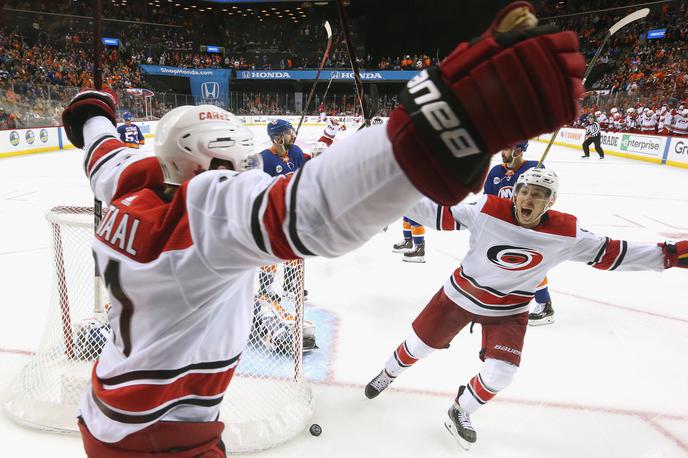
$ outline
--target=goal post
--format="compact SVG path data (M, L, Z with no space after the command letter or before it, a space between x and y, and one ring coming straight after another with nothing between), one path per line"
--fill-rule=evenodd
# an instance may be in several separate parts
M52 208L46 216L52 230L52 258L53 286L46 325L39 347L10 386L8 396L3 406L7 415L18 423L37 429L62 433L78 433L76 414L79 402L89 380L94 362L110 336L110 329L106 317L109 301L106 289L94 281L94 262L91 250L93 235L93 208L61 206ZM256 284L253 324L248 344L222 402L221 417L225 424L223 439L229 453L263 450L283 443L306 429L313 412L313 398L310 386L304 378L303 359L304 344L313 333L312 325L303 319L303 261L299 260L275 266L268 295Z

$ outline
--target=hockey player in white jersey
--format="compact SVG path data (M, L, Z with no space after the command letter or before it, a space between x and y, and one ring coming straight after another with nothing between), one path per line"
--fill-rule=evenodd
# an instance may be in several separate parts
M84 169L95 195L109 210L96 231L93 247L97 266L111 294L108 318L114 337L105 344L80 405L78 423L88 457L223 457L222 422L217 420L222 400L248 339L253 313L253 288L257 266L310 256L336 257L360 246L425 196L450 206L481 186L492 155L515 141L555 129L575 118L585 64L574 32L561 32L550 26L537 27L532 6L521 1L509 5L479 39L460 44L440 66L423 70L400 94L401 106L392 111L388 125L368 128L335 145L293 174L272 178L260 169L259 156L254 154L252 133L231 114L212 105L178 107L164 115L157 127L154 156L127 147L115 136L117 98L109 91L86 91L77 95L62 113L65 131L72 144L85 150ZM514 121L514 115L531 94L542 94L537 103L528 100L529 115ZM537 75L530 71L533 59L540 62ZM492 119L508 120L496 131Z
M471 232L468 251L459 266L412 323L412 333L397 347L381 371L365 388L367 398L375 398L405 370L437 350L447 348L456 334L468 324L480 323L482 328L482 345L478 356L484 363L480 372L459 388L458 393L448 412L446 427L463 447L467 448L478 438L470 416L513 381L519 366L528 320L528 305L535 295L535 289L548 270L567 260L583 262L597 269L626 271L649 270L660 271L672 267L688 267L688 241L654 244L622 241L596 235L580 227L575 216L550 210L556 199L560 181L552 169L531 168L518 178L512 200L486 195L474 203L464 203L451 207L439 205L425 198L408 213L415 220L440 230L467 229Z
M332 145L336 137L337 133L341 130L345 130L346 128L345 124L340 122L333 117L328 118L321 115L321 121L325 122L326 126L321 137L317 141L323 143L328 146Z

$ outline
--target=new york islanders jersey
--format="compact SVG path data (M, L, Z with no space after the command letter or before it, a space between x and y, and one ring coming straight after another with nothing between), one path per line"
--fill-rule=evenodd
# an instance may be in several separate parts
M651 270L660 271L664 269L661 248L656 245L614 240L596 235L579 227L575 216L551 210L545 215L542 223L532 230L519 226L515 220L512 201L490 195L483 195L477 202L445 207L424 198L407 214L415 220L440 230L468 229L470 233L469 250L444 286L444 292L455 303L473 314L488 316L508 316L528 311L528 304L534 296L537 287L550 269L567 260L584 262L593 267L604 270Z
M530 160L524 162L517 170L511 170L507 168L506 164L499 164L494 166L489 172L484 185L484 194L488 194L509 199L513 197L513 189L519 176L530 168L537 166L538 161Z
M84 128L85 148L84 168L95 196L109 209L96 231L93 249L97 266L112 298L107 316L113 332L92 371L92 378L78 409L91 433L98 439L111 444L158 421L216 421L225 391L247 343L253 314L253 288L256 267L311 255L333 257L354 250L421 198L397 164L384 128L371 128L332 148L323 158L309 163L296 173L273 178L258 169L241 173L225 170L207 171L182 184L172 196L164 193L163 175L158 159L136 149L127 148L108 119L98 116L87 121Z
M294 172L299 169L304 165L305 161L304 153L300 147L296 145L292 145L289 149L287 156L284 158L272 152L269 148L260 152L263 160L263 171L271 176L285 175Z
M128 125L124 124L117 127L117 131L119 135L120 140L126 143L141 144L145 139L140 129L137 125L133 124Z

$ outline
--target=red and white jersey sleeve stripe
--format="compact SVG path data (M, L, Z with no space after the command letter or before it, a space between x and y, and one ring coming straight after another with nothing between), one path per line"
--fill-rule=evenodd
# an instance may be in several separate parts
M483 203L484 198L475 203L463 204L459 204L452 207L444 206L438 204L427 198L422 198L411 210L407 212L407 216L421 224L442 231L447 231L471 228Z
M664 269L661 248L654 244L616 240L606 237L598 236L578 226L576 241L572 254L571 260L585 262L592 267L603 270L614 270L625 271L648 270L660 271Z
M96 198L108 206L117 190L121 173L132 163L151 157L149 153L142 152L137 149L128 147L120 140L115 128L106 117L98 116L86 121L83 131L85 142L83 167Z
M225 247L225 250L209 249L205 253L212 267L218 269L234 268L238 266L262 265L267 262L311 256L335 257L350 251L363 244L383 226L396 220L412 202L419 200L421 196L413 187L394 160L384 127L376 126L358 133L328 149L328 157L318 157L308 162L295 174L272 178L260 171L251 171L238 174L225 171L206 172L190 180L188 190L188 205L189 219L195 243L202 247Z

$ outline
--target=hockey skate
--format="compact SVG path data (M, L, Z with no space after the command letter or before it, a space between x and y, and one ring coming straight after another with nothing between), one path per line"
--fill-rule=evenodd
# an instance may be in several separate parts
M424 242L413 248L413 250L403 253L403 261L407 262L420 263L425 263L424 255L425 256Z
M376 397L392 383L395 378L388 374L386 370L383 369L379 374L366 385L365 390L365 395L368 399L372 399Z
M448 418L445 422L445 426L446 428L464 450L470 450L471 445L476 442L477 438L476 432L472 425L469 414L456 402L454 402L448 411ZM465 386L461 385L456 399L458 400L465 389Z
M529 313L529 320L528 324L531 326L545 325L550 324L554 322L554 311L552 306L551 301L547 301L541 311L534 313Z
M412 250L413 248L413 244L412 239L405 239L401 242L397 243L393 245L393 252L396 253L405 253Z

